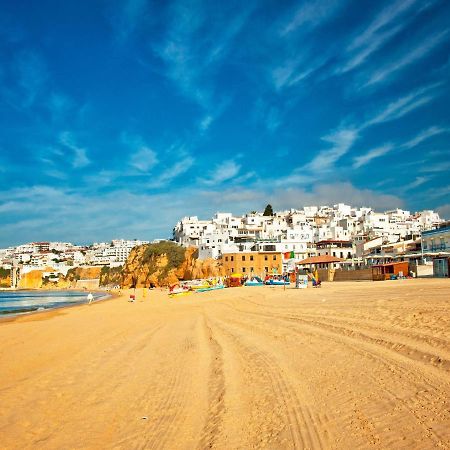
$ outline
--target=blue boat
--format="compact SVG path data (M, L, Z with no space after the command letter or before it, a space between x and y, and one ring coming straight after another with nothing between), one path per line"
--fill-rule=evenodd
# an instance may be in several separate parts
M283 286L284 285L290 285L290 282L283 279L275 279L271 278L266 281L265 282L266 285L272 285L274 286L279 285Z
M209 288L204 288L196 289L196 292L206 292L216 290L222 289L226 286L222 285L214 285L216 286L207 287Z
M245 286L263 286L264 284L261 278L255 276L245 282Z

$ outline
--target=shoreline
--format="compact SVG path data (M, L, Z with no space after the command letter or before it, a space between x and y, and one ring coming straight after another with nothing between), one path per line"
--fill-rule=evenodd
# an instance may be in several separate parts
M48 308L42 307L42 309L38 309L13 313L0 313L0 322L7 320L19 318L37 314L45 314L57 310L62 310L82 306L88 304L85 300L78 302L74 302L66 304L62 304L59 306L55 306ZM3 291L0 292L34 292L38 291L59 292L77 292L84 293L84 290L74 289L45 289L40 288L36 289L18 289ZM90 305L100 302L106 301L114 298L114 294L104 291L92 290L86 292L91 292L95 294L102 294L102 296L92 301Z

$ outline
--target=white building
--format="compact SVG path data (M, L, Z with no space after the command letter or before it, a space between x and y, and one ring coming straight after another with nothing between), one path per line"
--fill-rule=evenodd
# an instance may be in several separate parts
M199 220L197 216L185 217L176 224L173 231L174 240L182 246L198 246L200 259L212 258L216 259L225 253L234 253L242 251L262 251L266 245L273 246L273 251L284 253L294 251L296 261L316 254L315 244L322 241L342 241L351 242L351 254L354 264L362 264L364 253L370 250L370 246L365 248L362 244L379 236L384 244L417 239L423 229L431 229L441 222L438 214L431 211L424 211L413 214L406 210L396 209L384 212L376 212L370 207L357 208L341 203L331 206L307 206L300 210L293 209L276 213L272 216L264 216L261 212L248 214L238 217L229 213L217 212L211 220ZM355 243L361 244L357 253ZM344 259L349 260L347 251Z

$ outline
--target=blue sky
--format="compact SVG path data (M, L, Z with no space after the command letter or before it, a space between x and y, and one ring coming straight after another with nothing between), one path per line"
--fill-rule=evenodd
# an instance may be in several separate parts
M313 204L348 203L382 210L398 206L409 210L435 209L450 219L450 84L450 2L443 0L402 0L369 2L321 0L301 1L99 1L64 1L16 2L0 0L0 247L35 240L59 240L83 243L120 237L148 239L170 236L173 225L185 214L209 218L218 210L239 214L264 208L269 201L276 210Z

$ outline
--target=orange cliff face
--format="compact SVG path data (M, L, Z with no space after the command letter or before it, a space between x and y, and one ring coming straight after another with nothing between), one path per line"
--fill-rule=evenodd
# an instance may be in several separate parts
M43 280L42 276L44 271L40 270L32 270L32 271L22 274L18 284L18 289L36 289L41 288L43 284Z
M223 270L219 262L213 259L201 260L196 259L197 249L192 247L185 249L173 243L165 244L167 249L161 248L162 253L165 249L166 253L157 254L157 247L150 257L148 255L149 246L158 246L160 244L152 244L135 247L131 252L124 267L122 275L122 287L148 287L152 284L156 286L167 286L172 284L176 284L179 280L186 280L219 276L224 274Z
M101 267L91 267L85 268L77 267L70 270L65 278L61 273L58 282L45 282L43 276L45 272L53 272L54 268L48 267L42 270L34 270L22 274L18 286L19 289L38 289L42 288L47 289L64 289L76 287L77 281L81 279L84 280L99 279L100 277Z

